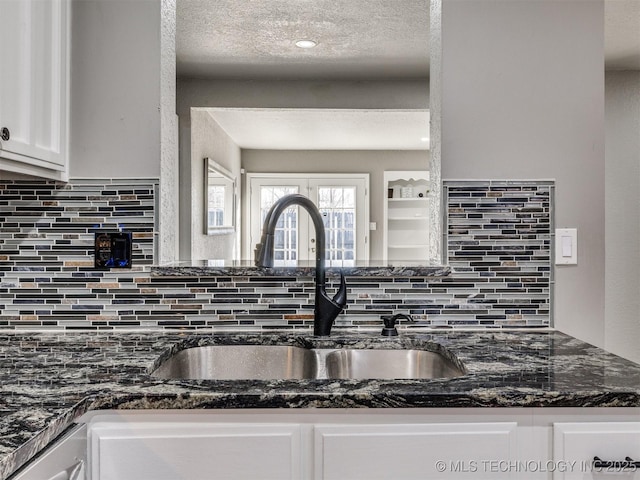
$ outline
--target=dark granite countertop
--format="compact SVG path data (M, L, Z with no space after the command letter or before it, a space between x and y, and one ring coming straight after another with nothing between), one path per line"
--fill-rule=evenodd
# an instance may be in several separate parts
M303 408L524 407L640 407L640 366L558 332L439 332L419 330L401 332L401 337L383 338L376 332L354 334L334 329L333 337L321 339L297 332L254 334L168 333L164 331L109 333L97 332L1 333L0 341L0 479L4 479L87 411L99 409ZM198 345L247 342L327 348L347 346L354 348L419 348L440 351L463 364L468 374L457 378L432 380L387 380L169 381L152 378L148 373L159 360L175 350Z

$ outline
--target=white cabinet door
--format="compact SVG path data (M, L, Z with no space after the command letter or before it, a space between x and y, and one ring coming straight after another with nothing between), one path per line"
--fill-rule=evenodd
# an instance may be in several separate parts
M65 174L67 159L68 102L68 82L69 0L1 0L0 5L0 43L3 47L3 54L0 58L0 128L5 138L0 139L0 168L25 173L41 173L49 170L51 178L62 178Z
M274 424L158 423L95 423L89 427L89 461L92 480L200 480L221 479L246 480L267 479L298 479L302 477L301 450L300 443L301 429L299 425Z
M517 457L516 422L498 423L424 424L368 425L317 425L315 431L315 480L392 479L396 480L411 479L491 479L516 478L509 470L490 463L497 461L515 461Z
M597 422L591 423L581 422L579 423L553 423L554 439L553 448L554 460L557 470L554 474L554 480L589 480L614 478L635 479L640 479L640 469L630 465L628 469L621 464L598 468L594 468L593 461L596 456L604 461L613 462L623 462L627 456L637 462L640 461L640 422Z

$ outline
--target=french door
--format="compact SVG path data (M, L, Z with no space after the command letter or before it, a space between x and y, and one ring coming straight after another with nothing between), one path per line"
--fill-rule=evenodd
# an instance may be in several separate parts
M368 190L369 176L365 174L248 174L250 223L245 231L249 232L249 237L245 243L247 249L246 258L255 259L255 246L260 240L264 219L268 211L278 198L297 192L310 198L320 211L324 221L326 241L326 266L353 266L358 262L366 262L369 258L369 209ZM316 239L312 221L306 211L300 207L294 206L286 210L278 220L274 240L274 266L294 266L315 260Z

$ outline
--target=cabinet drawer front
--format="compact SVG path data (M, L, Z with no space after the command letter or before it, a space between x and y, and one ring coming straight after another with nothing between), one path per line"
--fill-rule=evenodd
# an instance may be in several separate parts
M619 462L625 461L625 457L629 457L636 461L640 461L640 422L609 422L585 423L554 423L554 464L567 467L554 473L554 480L571 480L578 479L583 480L615 478L636 479L640 480L640 468L628 468L624 469L619 466L594 468L593 461L595 455L604 461Z
M316 425L314 446L315 450L315 480L368 479L458 479L471 478L475 480L513 478L511 472L501 470L495 462L516 460L516 431L517 423L502 423L373 425Z
M190 424L129 423L125 424L93 424L89 433L91 480L160 480L261 479L296 479L301 477L300 427L295 425Z

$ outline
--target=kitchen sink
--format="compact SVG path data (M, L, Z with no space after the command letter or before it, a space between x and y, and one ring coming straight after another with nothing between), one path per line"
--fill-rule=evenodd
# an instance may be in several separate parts
M457 365L451 360L436 352L414 349L342 349L308 348L289 346L257 345L213 345L188 348L177 352L162 363L150 374L154 377L164 379L237 380L320 379L423 379L450 378L465 375L464 368Z
M276 379L303 379L314 378L317 370L316 363L316 355L309 349L299 347L287 346L257 345L213 345L209 346L194 347L182 350L170 357L152 372L152 376L165 379L209 379L226 380L259 379L263 380Z
M436 352L412 349L408 350L356 349L343 349L330 352L326 357L326 369L328 378L343 379L424 379L447 378L462 376L464 372L450 360Z

